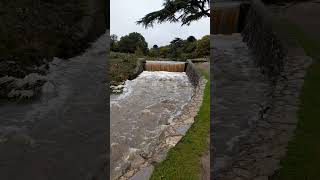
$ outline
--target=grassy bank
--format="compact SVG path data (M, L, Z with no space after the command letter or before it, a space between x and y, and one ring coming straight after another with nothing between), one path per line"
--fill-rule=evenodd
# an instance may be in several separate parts
M298 114L299 121L295 132L295 136L289 144L286 158L281 163L282 169L275 175L274 179L279 180L313 180L320 179L319 167L320 157L320 117L319 119L320 100L320 42L315 42L296 26L287 22L284 26L286 27L286 31L291 35L296 38L303 47L308 56L311 56L314 60L313 64L308 68L304 84L300 98L301 102Z
M178 180L193 180L200 179L201 175L201 167L200 158L203 154L209 147L208 140L209 136L210 122L210 81L207 82L204 92L203 101L197 116L194 123L190 128L187 133L175 147L169 150L166 160L156 165L151 180L169 180L173 179ZM209 80L209 72L201 69L201 72L205 78Z
M20 69L26 66L39 65L43 64L43 59L50 59L55 56L64 57L70 57L81 52L85 48L87 47L88 43L81 40L81 34L83 30L81 23L83 18L88 15L88 0L72 0L68 1L58 0L43 1L33 0L21 0L19 1L3 0L0 4L0 61L14 61L20 65ZM15 72L11 74L8 75L16 76Z
M109 71L111 80L111 84L115 85L120 82L127 80L133 73L134 75L135 69L137 64L138 56L134 54L125 53L111 52L110 55L110 67Z

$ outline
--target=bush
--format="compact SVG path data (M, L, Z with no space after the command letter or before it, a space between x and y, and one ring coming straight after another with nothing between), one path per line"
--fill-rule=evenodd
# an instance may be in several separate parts
M1 0L0 5L0 61L14 61L22 67L43 64L42 59L51 59L55 56L66 57L70 57L81 52L85 47L86 49L88 43L82 41L80 35L83 29L81 25L82 20L88 10L88 0L71 0L67 1L61 0L49 0L45 1L25 0L14 1L10 0Z

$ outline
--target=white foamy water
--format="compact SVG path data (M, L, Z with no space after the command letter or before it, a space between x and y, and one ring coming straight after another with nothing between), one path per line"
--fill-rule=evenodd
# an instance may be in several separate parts
M148 71L144 71L135 79L130 81L126 81L123 93L118 95L111 95L110 99L111 133L111 173L113 177L130 162L132 161L131 155L138 152L140 153L147 154L151 152L155 146L159 136L164 128L170 123L174 117L180 114L181 110L189 101L193 94L193 87L187 76L184 72L170 72L158 71L152 72Z

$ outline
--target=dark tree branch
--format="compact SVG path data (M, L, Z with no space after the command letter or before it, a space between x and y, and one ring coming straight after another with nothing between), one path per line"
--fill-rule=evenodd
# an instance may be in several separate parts
M196 1L198 2L194 4L200 9L202 13L206 15L208 17L210 17L210 13L207 12L211 9L209 9L205 10L205 1ZM201 6L200 4L201 2Z
M165 0L163 9L149 13L144 17L137 21L137 24L142 24L145 28L154 26L154 23L158 23L160 24L164 22L181 22L183 27L183 25L190 25L191 22L194 21L198 20L204 17L210 17L210 8L206 9L206 6L210 7L209 0ZM182 14L177 16L178 13L182 13Z

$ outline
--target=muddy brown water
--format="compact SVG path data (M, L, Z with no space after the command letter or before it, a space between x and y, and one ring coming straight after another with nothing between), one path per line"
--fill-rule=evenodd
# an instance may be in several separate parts
M171 123L172 119L180 114L182 109L191 99L194 89L185 72L144 71L135 79L130 81L126 81L124 91L121 95L112 94L110 98L111 126L111 178L116 179L132 162L132 157L135 154L148 154L153 151L156 144L162 131Z
M80 55L66 60L56 58L50 64L50 70L47 76L49 86L43 90L39 98L37 99L19 103L13 102L0 102L0 180L46 180L50 179L59 180L88 180L86 179L106 180L106 174L105 170L106 162L106 141L108 125L107 120L107 102L104 98L106 94L105 85L107 51L109 44L109 31L108 31L94 42L90 48Z

